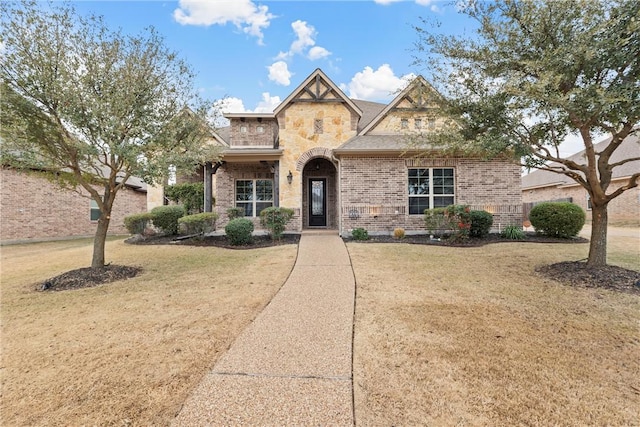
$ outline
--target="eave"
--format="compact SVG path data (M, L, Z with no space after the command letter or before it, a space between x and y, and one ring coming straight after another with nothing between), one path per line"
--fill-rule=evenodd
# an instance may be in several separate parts
M221 160L228 162L251 162L265 160L279 160L283 153L283 149L259 148L247 148L243 149L230 149L224 150L221 154Z

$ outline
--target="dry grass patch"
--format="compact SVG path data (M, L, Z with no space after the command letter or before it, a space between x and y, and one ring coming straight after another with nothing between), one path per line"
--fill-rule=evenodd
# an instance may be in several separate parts
M118 264L141 266L144 272L134 278L92 288L55 292L35 292L35 284L55 275L90 264L91 244L85 240L2 247L2 409L2 425L167 425L179 410L183 401L234 339L262 309L285 281L295 261L296 245L291 245L243 251L179 246L133 246L111 240L107 245L108 261Z
M349 243L349 248L357 280L354 370L356 421L361 426L403 425L637 425L640 415L640 302L639 296L598 289L575 288L544 279L534 272L535 266L586 258L589 244L562 244L501 243L478 248L455 248L394 244L367 244ZM640 271L640 249L637 238L632 245L611 244L610 261Z

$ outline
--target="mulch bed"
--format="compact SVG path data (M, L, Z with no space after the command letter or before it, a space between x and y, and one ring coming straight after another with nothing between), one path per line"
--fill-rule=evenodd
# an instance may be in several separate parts
M129 244L140 245L179 245L209 247L218 247L230 249L241 250L261 248L289 244L297 244L300 239L300 234L284 234L280 240L273 240L268 236L254 236L250 244L238 246L232 246L227 236L213 236L186 238L177 238L174 236L152 236L146 237L138 236L134 236L124 241Z
M139 267L117 265L108 265L101 268L93 268L89 267L72 270L52 278L46 280L37 286L37 290L44 291L58 291L91 287L103 284L134 277L143 270Z
M592 268L587 267L586 263L581 261L567 261L538 267L535 271L545 277L569 285L578 287L607 289L609 290L640 295L640 272L626 269L618 266L608 265L602 267Z
M457 247L480 247L488 244L497 243L520 243L524 242L531 243L555 243L562 244L589 243L588 239L580 237L576 237L568 239L548 237L534 233L525 233L525 240L517 240L505 239L495 232L485 237L481 238L469 238L462 241L443 238L441 239L436 238L432 239L429 235L407 235L402 238L396 238L388 235L380 236L372 236L367 240L355 240L351 238L344 238L345 241L351 241L361 243L401 243Z

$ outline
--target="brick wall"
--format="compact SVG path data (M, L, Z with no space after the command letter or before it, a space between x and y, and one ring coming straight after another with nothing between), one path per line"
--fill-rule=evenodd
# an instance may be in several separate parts
M395 227L401 227L410 232L425 232L423 215L408 215L407 169L417 167L454 167L456 203L471 205L472 209L484 209L494 214L494 231L508 224L522 224L522 209L519 166L509 161L503 160L484 161L475 159L409 159L385 157L343 157L340 163L340 190L342 222L342 232L348 232L354 228L361 227L372 233L391 233Z
M229 221L227 209L235 206L235 179L274 179L274 173L271 172L269 166L258 163L227 163L218 169L215 182L214 195L216 199L216 204L213 210L218 213L219 217L216 227L222 230ZM287 224L287 230L301 230L301 213L300 208L294 208L294 216L291 221ZM262 229L260 224L259 217L250 218L254 224L256 230ZM274 198L278 196L274 194Z
M578 185L559 187L557 186L523 190L522 195L523 203L532 203L559 199L564 198L572 198L572 202L580 206L585 210L588 222L591 220L591 212L588 208L587 203L587 191L582 187ZM621 195L611 201L608 206L609 225L631 225L640 226L640 188L638 187L626 191ZM607 193L610 193L627 181L618 180L611 183Z
M252 118L232 118L230 122L230 141L232 147L241 147L256 146L273 148L277 133L277 123L274 119ZM259 131L261 128L262 132Z
M0 241L58 238L80 236L90 236L95 233L97 221L90 221L90 200L71 190L63 190L46 180L37 172L24 173L2 167L1 172L0 199ZM109 229L109 234L127 234L123 221L125 216L146 211L146 194L125 188L117 193Z

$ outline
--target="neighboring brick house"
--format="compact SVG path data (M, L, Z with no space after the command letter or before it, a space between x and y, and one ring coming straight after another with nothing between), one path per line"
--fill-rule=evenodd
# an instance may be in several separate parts
M95 202L73 190L64 190L45 178L41 172L35 171L23 172L2 166L0 178L0 242L7 243L20 241L39 240L86 236L91 236L95 233L99 211ZM124 217L135 213L146 212L147 206L146 185L136 179L129 179L127 186L118 192L113 209L109 230L110 235L128 233L123 224ZM86 191L82 190L82 194L87 195Z
M419 132L426 135L443 124L435 100L440 95L420 76L386 105L349 98L318 68L308 77L271 113L233 113L224 115L230 120L230 126L217 134L217 139L224 147L220 162L207 164L204 175L205 193L216 198L214 210L220 214L219 225L223 226L228 220L226 212L229 207L243 207L246 215L258 225L259 210L269 206L282 206L294 209L295 215L287 228L293 231L315 228L334 229L347 236L353 228L364 227L372 234L392 234L394 227L402 227L408 232L426 232L422 215L425 209L452 204L464 204L493 213L495 229L508 224L522 224L522 210L520 183L520 169L517 163L504 159L487 161L475 158L447 157L434 152L417 158L418 152L409 150L407 134Z
M582 207L587 212L587 220L590 220L591 209L587 191L580 185L572 179L564 175L542 170L538 170L522 177L522 198L524 204L534 204L539 202L566 199ZM616 225L629 225L640 226L640 187L636 187L626 191L621 195L611 201L608 206L608 216L609 224ZM612 181L607 192L608 194L627 183L632 174L640 171L640 161L633 161L614 168ZM636 134L626 138L612 156L610 163L615 163L621 160L640 157L640 143ZM569 157L569 159L581 164L585 163L585 150ZM610 141L610 137L594 145L595 152L602 151Z

